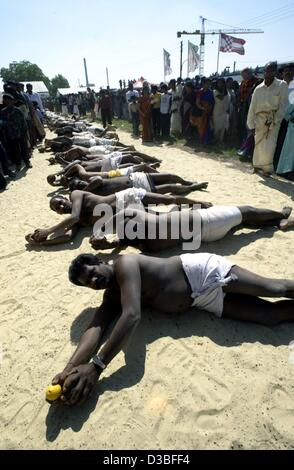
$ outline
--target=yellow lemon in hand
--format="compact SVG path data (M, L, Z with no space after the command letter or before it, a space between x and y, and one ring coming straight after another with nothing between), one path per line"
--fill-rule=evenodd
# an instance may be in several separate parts
M47 400L51 402L58 400L62 394L62 389L60 385L50 385L46 390L46 400Z

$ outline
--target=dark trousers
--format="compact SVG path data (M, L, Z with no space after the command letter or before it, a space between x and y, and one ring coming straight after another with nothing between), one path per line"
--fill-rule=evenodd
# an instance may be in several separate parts
M133 112L131 113L132 117L133 133L133 135L138 136L139 134L139 128L140 122L139 113L137 112Z
M29 152L26 137L22 137L24 138L6 140L8 141L5 142L5 147L10 161L17 166L21 165L22 159L26 164L29 160Z
M112 126L112 114L110 109L101 109L101 117L104 129L105 127L106 129L107 123Z
M160 134L161 129L160 118L160 109L152 109L152 117L153 131L154 137L161 135Z
M171 119L170 114L162 114L161 112L161 119L160 117L161 127L161 133L162 137L169 137L170 135L170 127Z
M4 147L0 141L0 162L4 175L8 175L9 173L9 166L7 153Z

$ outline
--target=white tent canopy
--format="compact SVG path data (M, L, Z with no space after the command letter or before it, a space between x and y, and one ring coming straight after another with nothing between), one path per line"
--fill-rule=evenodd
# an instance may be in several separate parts
M45 95L49 96L49 92L44 82L40 81L29 81L25 82L21 82L25 87L25 92L26 90L26 86L29 82L33 87L33 92L35 92L45 96Z
M60 88L57 90L57 94L62 95L76 94L81 93L85 93L87 92L87 88L85 87L71 87L69 88ZM100 89L101 88L95 87L90 87L92 91L93 90L97 93L99 93Z

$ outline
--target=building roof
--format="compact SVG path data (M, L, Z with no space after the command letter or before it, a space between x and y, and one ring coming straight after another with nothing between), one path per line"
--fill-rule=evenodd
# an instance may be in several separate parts
M26 84L30 83L33 87L33 91L37 93L44 93L49 94L49 90L48 89L44 83L45 82L39 81L28 81L24 82L20 82L23 83L26 88Z

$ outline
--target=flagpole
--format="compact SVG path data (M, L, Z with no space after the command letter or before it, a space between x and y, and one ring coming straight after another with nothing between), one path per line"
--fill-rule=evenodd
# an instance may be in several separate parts
M221 39L221 34L219 31L219 39L218 50L217 65L217 73L218 75L219 67L219 61L220 55Z

